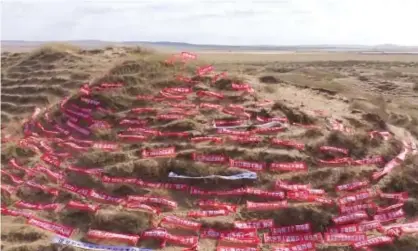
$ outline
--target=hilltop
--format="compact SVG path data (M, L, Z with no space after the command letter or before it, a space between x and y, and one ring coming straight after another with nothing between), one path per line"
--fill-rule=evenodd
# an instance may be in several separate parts
M265 61L257 54L249 61L220 62L214 57L191 59L195 54L189 54L185 64L170 55L139 47L82 48L66 44L53 44L28 52L2 52L1 120L2 125L2 251L60 250L56 244L51 244L51 233L34 226L34 219L27 224L25 218L38 218L74 229L71 239L105 244L89 230L98 230L143 237L147 230L154 229L165 216L176 216L197 222L200 228L199 250L215 250L218 243L216 239L203 237L204 230L232 231L239 221L270 220L276 227L308 224L316 237L334 227L342 204L335 203L348 194L335 188L341 185L364 181L360 187L369 190L375 205L359 216L373 219L388 206L394 205L406 215L397 222L413 221L418 215L418 156L415 151L418 134L418 63L409 61L328 60L314 61ZM190 246L181 236L191 236L192 243L197 237L195 231L167 227L169 234L165 234L168 243L164 250L180 250L179 244ZM406 233L395 238L392 243L372 250L414 250L418 248L416 235ZM338 245L328 240L322 243L315 239L318 251L352 251L350 244ZM381 173L387 163L400 157L398 166L378 179L371 178ZM161 242L153 238L139 241L137 246L158 249ZM198 218L199 208L217 209L220 216ZM382 227L363 232L370 238L390 235ZM222 205L205 205L201 199L217 200ZM262 250L269 250L278 244L262 243ZM289 183L306 187L296 191L288 188ZM90 207L74 206L74 200ZM268 230L259 230L256 234L262 237ZM81 250L73 246L64 250ZM128 204L136 199L141 204ZM401 197L394 201L390 196ZM154 155L164 155L158 159Z

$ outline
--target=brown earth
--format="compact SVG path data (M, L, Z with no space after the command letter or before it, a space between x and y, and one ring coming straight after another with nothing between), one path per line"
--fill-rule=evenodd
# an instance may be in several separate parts
M418 138L418 58L398 58L394 55L373 56L372 61L365 57L356 58L354 53L348 61L336 54L319 54L306 60L298 54L296 60L291 60L292 55L286 54L284 60L279 53L275 60L264 60L264 55L247 55L244 61L242 56L211 54L205 53L201 59L213 63L217 71L227 70L230 78L237 78L251 84L256 92L255 98L230 97L227 102L250 107L257 100L270 99L275 102L273 107L262 112L275 116L287 116L292 123L315 123L324 129L318 130L293 129L280 134L280 138L300 140L307 145L307 150L302 152L268 147L264 142L254 146L237 146L232 144L212 145L193 145L186 141L162 140L132 145L125 145L118 152L106 153L95 151L80 153L74 163L88 167L103 167L107 175L139 178L151 181L167 181L169 171L191 176L216 174L224 175L238 171L191 161L189 155L194 151L213 153L223 152L237 159L265 161L281 161L304 160L309 164L309 173L261 173L254 185L261 188L266 188L279 178L302 183L311 183L314 188L323 188L332 196L337 184L347 183L369 175L379 168L374 166L362 166L354 168L317 168L314 157L320 157L314 150L317 146L325 144L349 148L353 157L360 158L369 155L382 154L388 161L399 152L399 141L410 136ZM136 48L115 48L83 50L66 45L55 45L28 52L2 53L1 72L1 124L4 134L22 136L22 121L31 115L35 107L57 109L57 103L64 97L70 95L76 96L81 85L88 82L93 83L121 81L127 85L121 90L95 96L117 113L105 119L115 122L125 110L145 105L135 99L136 95L156 94L161 88L177 86L179 82L173 81L174 68L163 64L164 55ZM137 233L151 226L146 214L127 212L116 206L106 206L93 215L36 212L40 217L71 226L79 230L76 239L80 239L89 227L101 230L125 233ZM280 211L260 213L242 210L234 216L214 218L202 220L205 226L227 226L235 220L274 218L276 224L285 225L312 222L315 231L322 231L331 224L330 218L337 209L304 203L291 203L290 208ZM50 233L25 225L24 219L2 216L1 249L6 251L79 250L75 248L60 249L49 242ZM404 205L409 220L418 216L418 157L408 158L401 167L394 170L374 186L386 192L408 191L410 199ZM114 195L139 194L165 195L174 199L179 203L179 208L172 212L162 213L184 216L197 199L180 192L151 189L140 189L124 186L104 186L96 180L69 175L69 182L76 185L102 190ZM154 127L163 131L189 131L196 135L203 134L210 129L206 123L208 119L224 117L217 113L197 114L188 120L165 123L155 123ZM10 167L7 163L13 156L29 167L39 162L39 156L19 147L15 142L2 144L2 167ZM175 159L142 160L138 156L139 148L175 145L180 155ZM55 201L41 194L32 194L22 192L11 198L2 195L2 202L11 207L19 199L36 202L66 202L70 199L68 194L60 194ZM355 134L349 137L341 133L325 130L326 120L316 114L315 110L324 111L326 116L342 120L344 124L354 128ZM418 249L418 240L416 236L404 236L393 244L373 250L409 251ZM395 140L375 143L364 134L371 130L388 130L395 134ZM206 180L192 184L204 188L226 188L242 186L240 182L231 184L224 181ZM199 250L215 250L216 241L201 238ZM221 80L210 90L231 92L227 89L231 81ZM100 132L94 135L95 139L116 140L115 133ZM322 245L317 248L324 251L351 250L351 248ZM232 198L220 199L243 205L246 198ZM195 89L209 89L207 84L199 83ZM2 184L13 184L3 176ZM181 250L170 245L166 250ZM191 73L195 63L186 70ZM263 201L259 197L249 199ZM269 250L266 244L262 250Z

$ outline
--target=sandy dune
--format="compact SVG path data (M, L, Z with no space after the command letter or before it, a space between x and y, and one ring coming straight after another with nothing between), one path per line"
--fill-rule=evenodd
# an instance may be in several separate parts
M86 238L89 229L125 234L138 235L157 226L162 218L173 215L185 218L191 210L199 210L198 199L213 199L237 205L237 211L224 216L189 219L201 223L202 229L232 230L235 222L272 218L276 227L310 223L313 233L323 233L336 224L332 219L338 215L338 205L326 204L315 196L297 200L286 193L288 204L285 208L261 211L249 209L247 201L259 203L277 201L272 195L251 193L251 188L274 192L278 180L290 183L310 185L312 189L319 189L325 193L321 198L336 202L348 193L335 192L338 185L367 180L364 190L375 192L373 199L379 209L398 203L405 214L397 223L413 221L418 213L418 155L414 155L413 145L418 136L418 55L362 55L346 53L279 54L273 55L249 54L204 53L184 66L180 63L168 64L163 62L169 56L135 48L80 49L67 45L57 45L26 52L3 52L1 61L2 192L1 249L5 251L83 250L75 247L51 244L52 233L26 223L25 216L12 216L3 209L32 213L32 217L74 228L71 239L102 244L106 242ZM270 166L258 172L256 180L193 179L169 178L169 173L192 177L216 175L229 176L245 172L256 167L237 164L241 160ZM132 195L163 197L178 204L173 208L150 202L143 203L160 209L162 213L155 215L144 209L129 209L126 203ZM244 143L243 138L218 133L212 126L213 121L232 123L238 119L249 125L246 129L232 129L223 133L239 132L250 134L260 142ZM199 196L174 189L171 183L180 183L207 191L225 191L247 187L245 194L228 196ZM417 235L404 233L390 243L371 250L418 250ZM196 67L212 63L217 74L226 71L228 75L212 82L214 73L193 77L193 84L176 79L174 75L195 76ZM403 162L380 179L370 179L405 148L409 150ZM175 146L176 157L144 158L144 149L152 150ZM272 169L271 163L284 163L305 162L308 169L301 172ZM350 245L326 242L316 244L318 251L354 250ZM200 160L192 153L204 155L221 155L236 161L215 164ZM92 212L68 207L70 200L99 206L98 211ZM215 250L218 244L215 239L199 238L199 250ZM86 137L67 126L72 118L79 127L90 128L91 135ZM331 167L320 161L349 156L351 164L335 164ZM141 239L136 246L159 250L159 241ZM288 118L272 127L278 131L256 128L274 118ZM398 201L389 199L384 194L407 192L410 198ZM129 129L139 126L122 124L123 119L145 124L149 131ZM304 148L275 144L273 139L303 143ZM181 231L177 227L169 230L170 236L197 235L192 231ZM118 148L105 150L86 140L115 144ZM214 142L195 143L191 137L215 136ZM175 99L188 88L179 90L175 87L191 87L192 94L187 94L187 101ZM64 184L86 189L89 194L70 192ZM373 165L362 160L372 156L381 156L381 162ZM232 89L232 83L250 84L254 91L247 94L243 85ZM367 238L388 235L383 231L366 231ZM135 142L127 140L119 134L144 136ZM321 145L349 151L345 153L321 150ZM171 240L163 250L183 250ZM370 131L391 132L387 140L377 134L370 136ZM378 217L376 207L367 210L369 220ZM137 179L135 185L128 180L112 182L109 177ZM32 136L23 141L25 121ZM224 95L222 99L203 97L211 92ZM262 243L262 251L282 245ZM91 94L86 96L79 89L86 83ZM31 125L29 118L37 108L41 109ZM45 160L45 154L58 156L55 162ZM86 103L86 98L100 102L99 106ZM94 193L111 196L114 200L99 198ZM122 83L121 87L101 84ZM144 110L132 108L151 108L148 115ZM204 103L212 103L212 108L204 108ZM149 136L158 130L159 136ZM186 134L173 135L173 131ZM41 206L51 205L52 210ZM154 95L153 101L145 99ZM70 137L63 131L70 131Z

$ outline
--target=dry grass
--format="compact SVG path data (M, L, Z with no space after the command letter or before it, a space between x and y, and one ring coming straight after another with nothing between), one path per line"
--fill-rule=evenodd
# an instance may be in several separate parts
M132 213L122 212L109 211L105 210L100 210L95 216L92 222L91 228L95 229L99 229L105 231L117 232L122 233L132 234L136 234L149 228L150 215L139 212Z
M276 84L280 82L280 80L275 77L270 75L265 75L267 76L261 76L259 79L261 83L272 84Z

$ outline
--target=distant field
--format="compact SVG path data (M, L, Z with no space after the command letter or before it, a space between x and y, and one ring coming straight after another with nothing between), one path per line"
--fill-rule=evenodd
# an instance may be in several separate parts
M295 47L295 50L291 49L287 50L259 49L255 46L254 49L247 49L247 47L240 48L223 46L214 46L220 49L213 49L207 46L192 46L186 45L172 46L168 46L157 44L148 43L144 44L127 42L128 43L119 43L95 41L79 41L71 44L84 49L102 49L106 47L116 47L120 46L127 47L143 46L143 47L169 53L180 51L184 51L197 52L201 59L213 62L225 63L238 62L271 62L280 61L295 62L318 61L349 61L353 60L360 61L382 61L387 62L391 61L406 62L418 62L418 52L413 50L399 49L399 51L387 49L388 52L380 52L368 51L360 52L360 50L354 51L348 47L346 51L342 48L331 50L327 50L319 48L310 50L310 49ZM13 53L20 52L27 52L37 48L46 43L36 42L23 42L2 41L1 48L2 52L9 52Z
M209 51L199 52L200 58L208 61L225 62L252 62L259 61L263 62L286 61L329 61L349 61L353 60L360 61L383 61L387 62L391 61L414 62L418 62L418 54L403 54L401 53L397 54L393 53L389 54L366 54L351 52L303 52L281 51L271 51L267 52L263 51L239 52Z

